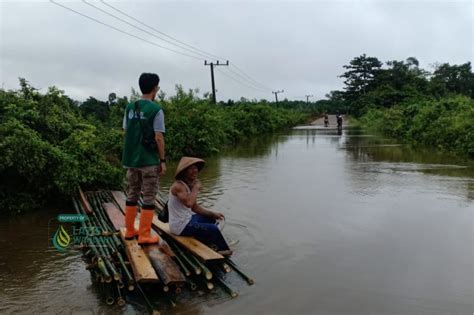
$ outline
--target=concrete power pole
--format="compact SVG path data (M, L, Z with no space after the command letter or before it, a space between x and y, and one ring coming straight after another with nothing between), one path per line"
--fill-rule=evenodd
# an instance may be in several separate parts
M212 93L212 99L214 104L216 104L216 93L215 86L214 71L214 67L217 66L226 66L230 65L228 59L226 63L221 63L218 61L215 63L212 62L208 63L206 59L205 61L205 66L210 66L211 72Z
M309 98L314 96L312 95L305 95L306 99L307 105L309 104Z
M273 94L275 94L276 103L278 104L278 99L277 95L280 93L282 93L285 91L283 90L279 91L272 91Z

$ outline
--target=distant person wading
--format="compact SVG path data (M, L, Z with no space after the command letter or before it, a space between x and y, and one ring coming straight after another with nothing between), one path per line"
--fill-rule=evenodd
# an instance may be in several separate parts
M155 210L155 197L158 190L159 175L166 173L165 146L164 135L165 129L163 109L154 100L159 89L159 75L150 73L143 73L139 79L140 89L143 95L140 100L128 104L125 110L123 122L123 127L125 131L125 141L123 153L123 164L127 169L127 179L128 183L125 219L126 229L125 238L130 239L138 235L138 244L157 243L160 237L149 235ZM135 221L140 193L143 193L143 204L141 211L138 232L135 228Z

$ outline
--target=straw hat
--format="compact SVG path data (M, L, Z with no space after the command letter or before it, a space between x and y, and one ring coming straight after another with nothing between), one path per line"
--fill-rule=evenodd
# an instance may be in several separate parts
M200 172L204 166L205 162L203 159L191 157L182 157L177 167L175 174L175 176L176 180L180 173L190 166L196 164Z

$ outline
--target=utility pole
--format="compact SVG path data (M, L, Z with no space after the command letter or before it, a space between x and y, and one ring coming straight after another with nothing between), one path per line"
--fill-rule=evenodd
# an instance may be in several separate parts
M276 103L278 104L278 99L277 95L280 93L282 93L285 91L283 90L279 91L272 91L273 94L275 94Z
M305 95L306 99L307 105L309 104L309 97L313 97L313 95Z
M228 59L226 63L221 63L218 61L215 63L212 62L208 63L206 59L204 65L206 66L210 66L211 72L212 93L212 99L214 104L216 104L216 92L215 88L214 71L214 67L217 66L226 66L230 65Z

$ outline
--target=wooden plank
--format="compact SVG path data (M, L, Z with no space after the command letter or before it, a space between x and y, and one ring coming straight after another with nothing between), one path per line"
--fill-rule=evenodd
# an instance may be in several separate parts
M159 280L158 276L155 271L150 261L141 246L137 243L136 239L128 240L125 239L125 228L120 228L120 235L124 243L128 258L132 267L132 268L136 282L158 282Z
M125 210L126 195L121 191L113 191L111 192L115 200L119 205L122 209L123 214ZM162 248L162 252L163 251L167 254L172 257L173 257L177 256L175 254L168 244L164 239L160 238L160 244Z
M160 248L160 252L161 251L165 253L171 257L175 257L176 256L174 252L170 247L168 243L163 238L159 236L157 232L152 228L149 233L153 236L158 236L159 238L159 242L158 244ZM137 218L135 221L135 227L138 231L139 227L139 221Z
M172 234L169 228L169 224L161 221L154 217L153 220L153 225L171 237L199 258L204 261L210 261L223 260L224 258L222 255L216 252L196 239L192 237L180 236Z
M112 191L111 193L115 200L119 205L122 212L123 213L125 212L126 196L122 191Z
M160 238L160 243L156 244L142 246L143 251L147 256L153 268L161 280L165 285L181 283L186 281L178 266L171 257L176 256L170 248L166 241ZM125 223L124 222L125 218L121 211L112 203L104 203L103 205L109 217L117 230L119 230L124 227ZM139 229L139 220L135 219L135 228ZM153 229L150 233L154 236L158 234Z
M123 213L118 209L114 203L103 203L102 205L104 208L106 212L116 231L121 230L119 229L125 227L125 219Z
M178 266L171 257L164 252L162 248L159 244L151 244L149 245L143 245L142 247L144 251L147 255L153 267L159 276L162 282L166 285L172 284L183 283L186 281L185 276L181 272Z
M78 194L79 192L79 199L83 207L87 214L92 214L92 208L89 203L83 192L81 188L79 186Z
M159 243L155 244L142 245L143 250L147 255L153 267L159 276L162 282L166 285L173 283L180 283L186 281L184 276L181 272L178 266L170 256L174 257L175 255L169 247L165 240L160 237ZM139 227L139 221L137 218L135 221L135 227L138 231ZM152 229L150 232L152 236L158 236L157 232Z

